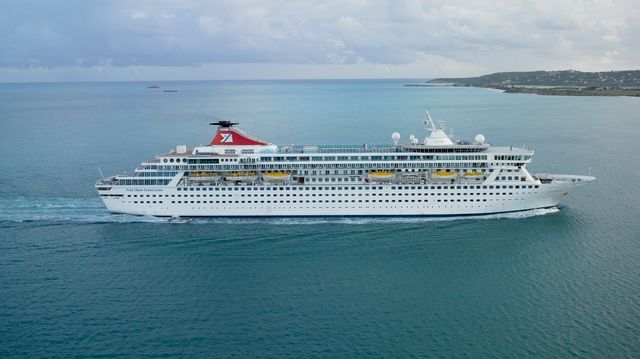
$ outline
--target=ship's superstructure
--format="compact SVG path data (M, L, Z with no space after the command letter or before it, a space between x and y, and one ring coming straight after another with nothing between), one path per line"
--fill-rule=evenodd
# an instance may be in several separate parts
M463 215L508 212L555 206L570 189L596 179L589 176L565 175L536 175L529 173L526 167L534 154L533 150L517 147L493 147L486 143L483 135L477 135L474 141L452 141L441 126L437 126L428 114L423 123L431 133L422 141L412 135L407 144L400 144L400 134L393 133L391 146L279 146L250 137L228 121L216 121L217 131L209 145L188 149L183 144L170 152L144 162L131 174L124 174L101 179L95 185L109 211L115 213L174 217L221 216L316 216Z

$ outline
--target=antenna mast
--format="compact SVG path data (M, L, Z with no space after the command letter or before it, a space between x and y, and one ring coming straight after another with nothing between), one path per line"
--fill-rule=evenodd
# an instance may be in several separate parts
M426 117L425 118L422 122L421 124L426 128L431 131L437 130L436 129L436 127L434 121L433 121L427 108L425 108Z

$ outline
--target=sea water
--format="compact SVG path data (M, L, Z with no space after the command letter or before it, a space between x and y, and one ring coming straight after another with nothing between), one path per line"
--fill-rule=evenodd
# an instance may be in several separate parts
M484 89L444 87L403 87L404 81L258 81L160 82L160 89L149 89L147 83L0 84L0 357L70 356L328 357L379 356L562 357L631 357L640 355L640 160L640 99L624 97L565 97L507 94ZM480 132L494 145L527 146L535 149L531 172L592 174L599 179L570 194L558 208L492 216L425 218L198 219L188 224L170 224L164 219L107 214L93 186L102 171L106 176L132 170L142 161L182 143L191 146L208 143L215 129L207 124L217 119L235 120L249 134L279 144L389 144L391 132L425 137L425 131L419 124L428 106L435 121L444 120L455 139L471 139Z

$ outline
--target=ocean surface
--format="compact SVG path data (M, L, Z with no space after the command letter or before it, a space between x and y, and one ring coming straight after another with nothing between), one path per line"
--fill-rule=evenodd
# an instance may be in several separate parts
M572 357L612 358L640 357L640 99L624 97L560 97L508 94L482 89L443 87L403 87L404 80L371 81L260 81L160 82L161 89L148 89L146 83L0 84L0 357L183 356L210 357ZM456 139L470 139L480 132L494 145L530 146L536 150L531 172L591 174L599 179L569 195L558 208L501 215L457 218L414 218L199 219L187 224L170 224L161 219L107 214L93 186L101 171L107 175L133 170L140 162L179 144L195 145L208 143L215 129L207 124L217 118L237 121L246 132L278 144L389 144L391 132L426 136L419 124L428 105L435 120L444 120Z

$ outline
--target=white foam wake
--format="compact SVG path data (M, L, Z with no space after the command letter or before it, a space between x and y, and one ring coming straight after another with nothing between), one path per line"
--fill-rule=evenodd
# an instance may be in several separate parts
M99 198L33 198L17 197L19 198L0 199L0 222L8 221L11 222L27 222L40 221L93 223L110 222L125 223L132 222L165 222L166 220L154 217L146 217L126 215L113 215L108 212Z

